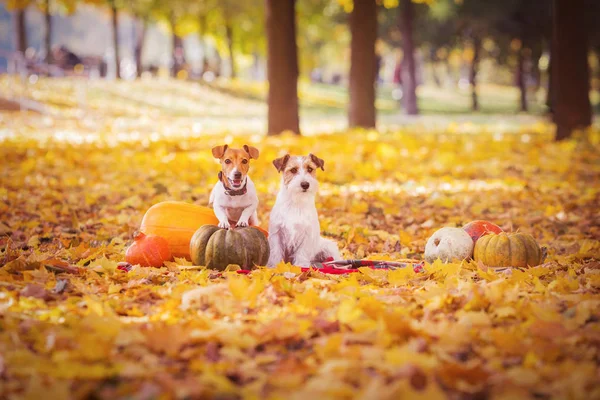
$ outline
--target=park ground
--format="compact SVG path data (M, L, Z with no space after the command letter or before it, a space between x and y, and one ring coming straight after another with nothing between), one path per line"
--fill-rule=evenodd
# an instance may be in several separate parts
M553 127L534 109L534 116L516 114L516 92L506 88L481 87L483 113L451 115L468 109L468 94L424 88L421 98L424 117L400 117L394 101L384 92L379 101L381 131L345 131L344 96L338 89L305 85L300 89L305 136L264 137L264 89L247 83L201 85L174 81L105 82L70 79L42 80L26 86L2 77L0 88L35 110L26 112L0 111L0 393L1 398L290 398L312 398L600 399L600 213L600 131L595 127L564 142L553 142ZM543 265L528 269L493 269L474 262L425 264L424 273L406 269L387 271L365 269L350 275L326 275L283 264L272 270L260 268L246 277L230 271L220 275L178 258L162 269L134 267L129 273L117 269L146 209L159 201L176 200L205 204L219 168L209 149L225 142L233 145L252 144L261 150L260 158L252 162L251 173L260 197L259 215L265 226L277 192L279 177L270 161L288 151L295 154L314 153L325 160L325 170L318 173L320 192L317 202L323 234L337 241L345 258L422 259L426 239L441 226L461 226L474 219L488 219L506 230L530 233L549 253ZM200 287L205 291L191 299L187 293Z

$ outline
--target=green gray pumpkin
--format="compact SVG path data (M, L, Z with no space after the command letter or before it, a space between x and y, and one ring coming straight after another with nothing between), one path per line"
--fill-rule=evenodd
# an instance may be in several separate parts
M256 266L265 266L269 257L269 244L264 234L259 230L253 227L247 227L232 229L223 229L213 225L203 225L194 234L190 242L190 251L191 259L194 265L206 266L208 268L222 271L230 264L234 264L238 265L243 269L252 269Z

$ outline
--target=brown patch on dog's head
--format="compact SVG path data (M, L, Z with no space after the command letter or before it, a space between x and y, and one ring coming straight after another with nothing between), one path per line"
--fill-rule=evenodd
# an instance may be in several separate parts
M317 168L321 168L324 172L324 160L316 156L311 153L308 156L316 166Z
M302 157L298 157L290 157L283 169L283 181L285 185L288 185L300 171L302 167Z
M290 156L291 155L287 154L286 155L280 158L273 160L273 164L276 168L278 172L282 172L282 171L285 167L287 163L290 158Z
M243 148L248 154L252 159L258 159L259 155L259 150L254 147L246 145L244 145Z
M222 158L224 154L228 147L228 145L226 144L221 146L216 146L212 148L212 153L214 158L218 158L218 159Z

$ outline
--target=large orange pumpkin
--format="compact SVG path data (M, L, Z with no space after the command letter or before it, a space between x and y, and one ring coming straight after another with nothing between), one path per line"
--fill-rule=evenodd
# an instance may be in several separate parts
M201 206L189 203L174 201L166 201L154 205L148 209L142 220L140 231L148 235L155 235L163 237L167 240L172 256L177 257L184 257L189 259L190 255L189 251L190 239L198 228L206 224L218 224L218 220L211 208Z
M190 260L190 240L197 229L204 225L218 225L218 220L211 208L184 202L174 201L166 201L154 205L148 209L142 220L140 231L147 235L156 235L165 238L169 244L170 251L173 257L184 257ZM267 237L267 233L263 228L255 227L266 235Z

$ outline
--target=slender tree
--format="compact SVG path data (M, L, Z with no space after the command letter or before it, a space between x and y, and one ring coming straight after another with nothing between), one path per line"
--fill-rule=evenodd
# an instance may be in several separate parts
M148 21L146 18L140 18L136 23L136 31L134 49L134 54L136 66L137 76L141 77L143 70L143 65L142 61L143 57L143 47L147 31Z
M226 18L225 23L226 38L227 40L227 46L229 54L230 66L230 78L236 78L236 69L233 45L234 47L234 35L233 26L232 22L230 18Z
M266 0L266 26L268 46L267 69L269 85L268 102L268 135L276 135L287 129L300 135L298 107L297 82L299 72L296 39L295 0Z
M414 14L414 8L412 0L401 0L400 8L400 28L402 36L402 46L404 57L404 63L403 65L407 72L403 77L403 104L406 115L416 115L419 113L417 104L416 87L417 89L416 74L416 67L414 53L413 26Z
M481 40L477 34L474 34L472 38L473 54L473 60L471 60L471 67L469 71L469 82L471 85L471 109L474 111L479 111L479 97L477 94L477 72L479 72L479 53L481 50Z
M140 77L143 71L143 64L142 64L144 44L146 37L147 31L152 15L157 10L157 2L154 0L128 0L126 4L127 10L135 19L133 24L134 36L134 46L133 51L136 68L137 76Z
M524 112L528 112L527 94L526 79L526 72L525 68L527 48L526 49L523 44L518 50L517 55L517 67L516 76L517 85L519 89L520 93L520 111Z
M375 0L354 0L354 7L350 16L351 46L351 60L349 82L349 127L357 127L374 128L376 124L376 111L375 102L376 92L375 88L376 82L376 63L375 44L377 37L377 5Z
M14 13L15 12L16 48L20 53L24 54L26 50L28 45L26 23L26 7L15 9Z
M552 103L554 111L554 121L557 126L556 140L561 140L570 137L574 129L588 127L591 123L591 106L589 96L589 67L587 58L588 52L588 40L585 21L585 13L584 0L553 0L553 44L552 49L554 53L552 58L553 90L553 96Z
M113 41L114 53L115 57L114 59L116 75L116 78L119 79L121 78L120 69L120 55L119 48L118 25L118 10L116 0L109 0L109 4L111 12L111 22L113 34Z
M175 78L181 70L183 66L183 56L184 50L183 45L183 41L182 37L178 34L177 29L177 23L178 17L174 9L172 9L169 18L169 22L171 30L172 46L172 57L171 76Z
M51 4L51 0L44 0L44 5L43 9L45 17L45 28L44 39L46 51L46 55L45 59L46 63L52 63L51 41L52 43L52 23Z

